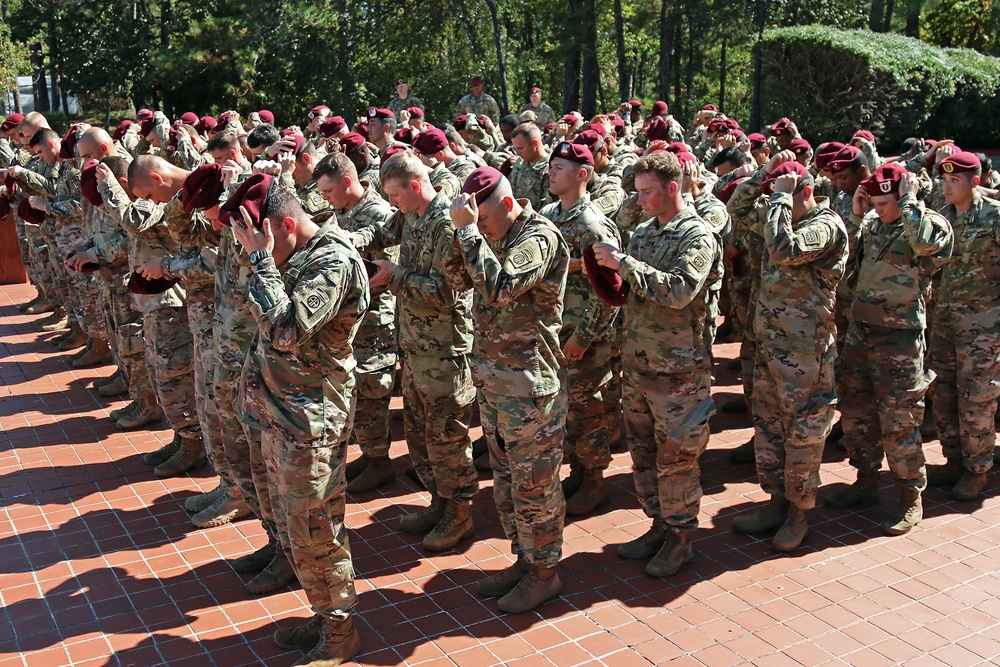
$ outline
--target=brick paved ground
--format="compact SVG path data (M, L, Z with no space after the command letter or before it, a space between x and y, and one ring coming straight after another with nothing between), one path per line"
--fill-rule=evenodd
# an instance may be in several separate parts
M562 569L566 595L533 614L513 618L496 613L495 602L476 598L474 584L484 570L496 570L509 562L486 479L474 505L479 540L440 555L425 555L415 537L396 532L400 515L426 500L403 475L408 466L398 434L392 449L400 479L380 494L354 499L347 519L359 574L359 623L366 643L360 661L366 665L595 665L700 664L716 667L749 663L760 665L975 665L1000 660L1000 504L995 483L979 503L956 503L938 489L925 495L925 521L910 536L887 538L877 528L897 496L885 471L882 508L855 514L818 508L811 514L813 528L804 548L792 555L776 555L764 541L733 532L732 518L763 499L750 466L731 467L725 452L750 437L746 416L719 417L704 463L703 529L696 534L697 560L668 582L646 578L639 563L621 561L613 552L617 544L643 532L647 525L634 496L628 454L618 453L610 470L612 501L598 515L568 523ZM225 561L264 544L263 532L253 520L205 531L194 529L181 505L186 497L215 484L207 471L177 479L157 481L139 457L166 439L166 431L120 433L106 414L123 403L98 398L89 384L112 369L72 371L28 317L13 307L32 295L29 287L11 286L0 289L0 666L200 665L290 665L300 654L278 651L269 638L276 624L288 625L309 615L301 591L291 590L260 599L250 597ZM737 346L719 349L717 398L724 402L739 394L738 381L726 366ZM829 450L821 473L826 484L854 479L841 451ZM932 442L928 458L940 461L940 448Z

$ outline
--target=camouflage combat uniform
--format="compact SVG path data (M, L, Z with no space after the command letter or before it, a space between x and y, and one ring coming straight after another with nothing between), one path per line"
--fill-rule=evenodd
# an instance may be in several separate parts
M474 285L476 383L480 388L480 410L494 474L494 498L505 534L512 542L512 553L522 555L532 566L553 567L561 559L565 503L558 472L562 461L566 397L559 378L561 354L559 340L569 260L568 246L553 224L536 213L527 204L502 241L488 241L473 224L458 231L456 240Z
M542 101L539 107L535 107L528 103L518 112L522 114L526 111L531 111L536 114L536 119L534 122L538 127L544 130L545 126L550 123L554 123L558 120L552 107Z
M478 98L470 93L461 98L456 107L456 114L459 115L463 114L476 116L481 115L489 117L495 125L499 124L500 117L498 104L493 97L484 92Z
M519 157L510 171L510 182L514 197L518 199L527 199L533 207L538 208L545 205L550 199L548 178L549 164L548 156L544 156L534 163L528 163Z
M432 185L436 188L440 188L440 192L446 196L449 200L453 199L460 191L463 183L440 161L430 170L429 177Z

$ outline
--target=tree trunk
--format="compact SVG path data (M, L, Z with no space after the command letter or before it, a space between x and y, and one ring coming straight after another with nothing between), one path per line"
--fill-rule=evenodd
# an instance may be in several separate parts
M23 109L22 102L20 96L20 90L18 85L15 85L14 92L14 110L19 113L23 115Z
M472 49L473 54L477 60L483 58L483 50L481 44L475 31L475 23L470 20L468 9L465 0L458 0L458 3L461 15L461 24Z
M870 14L869 26L871 31L876 32L882 32L884 17L884 12L885 0L872 0Z
M614 0L614 21L616 44L617 62L619 90L619 102L625 101L631 98L632 86L632 82L630 77L628 64L626 58L624 34L624 25L622 7L622 0Z
M767 0L758 0L756 13L758 33L757 42L754 47L753 93L750 122L751 132L758 132L761 126L762 62L762 53L761 42L766 23L767 5Z
M351 11L352 3L347 0L340 0L339 10L341 19L339 29L340 69L342 73L342 102L345 109L358 109L357 86L355 74L353 52L354 54L353 25Z
M676 104L681 98L681 66L682 60L681 55L683 47L683 20L675 20L674 25L675 33L673 41L674 50L673 53L673 59L671 67L673 76L674 93L671 104ZM664 101L668 101L669 97L663 97Z
M588 119L597 114L597 91L599 84L599 70L597 56L597 5L596 0L584 0L584 25L582 85L582 105L581 110L584 117Z
M51 67L51 89L52 105L51 109L54 111L59 111L62 98L60 87L59 65L60 59L59 46L55 18L55 16L50 12L47 21L48 43L49 51L48 56Z
M31 59L33 67L33 79L34 111L45 112L50 111L50 106L44 59L41 42L34 42L31 47Z
M501 116L509 114L509 100L505 58L503 50L499 14L496 0L486 0L492 17L494 41L495 46L500 79L501 97L499 104Z
M669 0L661 0L659 23L660 31L659 58L659 73L657 87L657 94L659 98L669 102L669 98L671 79L671 61L673 53L674 29L675 18L673 6L669 4Z
M910 37L919 38L920 26L920 18L924 2L924 0L907 0L906 5L906 23L905 34Z
M726 103L727 63L727 40L724 36L721 43L720 72L720 76L719 81L720 85L719 94L719 111L725 113Z
M886 0L885 12L882 31L886 33L891 32L891 23L894 10L894 0Z
M579 32L579 27L581 8L580 4L582 0L568 0L568 16L563 28L564 38L563 42L566 53L564 68L563 99L563 114L576 109L580 107L580 91L579 87L580 65L582 56Z

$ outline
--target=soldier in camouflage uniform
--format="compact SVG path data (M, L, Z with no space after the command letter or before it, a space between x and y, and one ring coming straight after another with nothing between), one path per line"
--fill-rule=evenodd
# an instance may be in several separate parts
M396 116L397 120L402 124L401 112L414 107L423 109L424 105L420 99L410 94L408 81L403 78L396 79L396 86L397 96L390 101L387 106Z
M977 189L981 181L983 166L975 154L957 151L939 162L938 167L947 204L940 212L953 226L955 247L950 260L942 269L935 291L935 319L929 345L931 366L937 375L932 409L947 464L928 467L928 481L930 485L951 487L950 494L957 500L972 500L979 496L987 483L986 474L992 466L996 430L994 421L1000 389L1000 220L1000 202L982 196Z
M333 216L333 211L318 191L316 182L313 176L313 172L321 157L315 146L300 135L293 135L289 138L292 144L291 154L286 161L288 165L283 164L281 179L282 183L288 183L288 179L292 180L293 191L306 211L316 223L321 225ZM282 162L281 155L277 161Z
M682 168L675 154L657 151L639 160L634 167L640 206L652 219L635 230L626 254L600 243L593 246L597 263L615 272L630 286L624 324L625 330L623 407L637 493L645 513L653 520L649 532L618 547L620 556L633 559L653 557L646 566L646 573L659 578L672 575L695 556L689 539L697 528L701 490L699 460L709 440L708 418L716 411L710 393L711 382L710 355L705 343L706 295L708 287L721 273L721 250L710 227L682 200Z
M530 111L535 114L535 118L532 122L539 128L542 129L550 123L555 123L557 119L555 112L551 107L542 101L542 90L537 86L533 86L529 92L529 103L522 107L519 113L522 114L526 111Z
M518 157L510 172L510 184L517 199L527 199L536 210L549 202L548 181L547 177L549 166L548 153L544 147L540 131L537 126L531 123L522 123L512 133L512 144Z
M613 355L612 324L619 310L598 299L582 269L583 248L599 241L620 248L620 239L614 224L594 206L586 192L587 184L593 174L593 157L586 145L563 142L554 149L550 159L549 188L560 200L543 208L539 214L555 224L567 245L571 257L565 297L562 326L559 336L564 359L565 387L568 397L568 411L566 419L565 457L570 464L570 475L563 484L567 514L585 515L607 501L608 495L603 476L611 461L610 444L618 435L619 426L617 405L606 404L620 393L611 386L617 379L610 368Z
M496 168L488 167L475 170L452 205L450 214L458 230L456 238L473 283L476 326L476 377L480 392L480 410L494 474L494 495L502 526L518 559L513 565L477 583L477 592L482 596L499 597L498 608L505 613L524 613L559 595L563 588L555 566L561 558L565 503L558 475L563 455L563 431L566 414L566 394L560 383L560 332L569 261L569 250L555 225L514 198L510 184Z
M815 504L824 443L833 423L836 394L834 386L835 335L834 306L836 285L843 273L848 251L846 228L826 200L813 197L811 176L788 150L773 157L765 167L765 192L770 191L766 206L761 284L754 323L758 340L753 399L756 463L761 486L772 498L766 509L736 518L736 528L749 534L778 529L771 545L780 552L798 549L808 530L806 514Z
M448 141L444 132L436 127L416 135L413 147L420 160L429 169L429 176L432 186L441 188L441 192L450 199L457 195L461 187L461 181L446 165L440 158L443 151L448 148Z
M357 366L354 371L357 399L352 437L360 447L362 456L346 466L349 493L371 492L396 478L390 459L389 404L396 377L397 347L395 319L396 300L391 291L383 287L371 289L371 302L355 338L354 353ZM343 154L336 153L326 156L319 164L314 173L319 192L336 211L336 222L344 232L352 234L368 227L383 228L392 224L396 211L367 183L359 179L353 163ZM367 250L362 254L365 260L398 261L398 246L392 246L382 250Z
M278 186L269 191L270 174L257 174L247 179L223 208L232 215L233 230L250 258L249 300L251 313L259 328L242 374L240 398L253 406L253 428L261 427L261 450L266 463L274 515L282 545L315 614L305 625L275 631L274 642L282 648L311 649L295 665L320 667L345 663L360 653L361 641L352 619L357 602L352 561L345 522L345 453L354 413L354 359L351 346L368 305L367 274L360 256L336 224L317 226L290 192Z
M925 367L926 300L933 276L951 255L953 239L949 222L917 201L918 179L897 162L882 166L861 184L854 197L853 216L864 217L862 257L843 358L841 410L846 443L851 465L859 471L856 483L825 498L830 507L872 506L879 503L878 479L881 462L884 456L900 490L900 503L882 529L890 536L906 533L922 519L921 493L926 486L925 461L919 428L924 412L924 395L935 374Z
M24 117L20 114L12 113L5 118L0 128L0 168L5 170L11 166L22 167L29 163L32 155L21 143L19 137L19 126ZM31 283L36 289L36 297L27 303L17 306L24 313L31 307L31 313L40 312L33 307L45 304L44 289L37 271L34 258L35 252L34 244L29 240L25 221L15 214L14 219L22 261ZM11 191L3 190L4 196L11 210L15 211L21 200L17 195L16 179L12 177L6 179L10 184Z
M489 117L495 125L499 123L500 113L496 100L488 94L484 93L484 85L482 77L476 75L470 79L470 86L471 92L460 99L456 107L456 115L485 116Z
M403 517L400 526L405 532L424 533L423 547L433 551L448 549L474 533L470 502L478 489L478 477L472 462L469 428L475 391L467 355L471 349L471 284L460 255L453 243L454 229L448 214L449 200L432 188L424 165L410 151L393 155L382 167L382 185L399 214L385 227L370 226L353 233L355 245L363 251L376 251L400 244L399 263L377 259L378 273L369 281L373 289L388 285L398 304L399 347L403 354L404 431L410 456L422 483L432 496L428 507Z

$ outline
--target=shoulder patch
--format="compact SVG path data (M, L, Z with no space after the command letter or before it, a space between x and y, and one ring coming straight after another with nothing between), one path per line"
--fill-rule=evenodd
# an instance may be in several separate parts
M150 200L142 199L137 199L133 202L133 206L136 210L147 213L153 210L154 204Z
M521 243L510 251L503 266L506 271L515 275L527 272L535 269L542 265L544 260L544 252L541 243L536 239L530 239Z
M315 291L305 296L303 303L310 314L314 314L322 308L329 300L329 295L320 291Z

